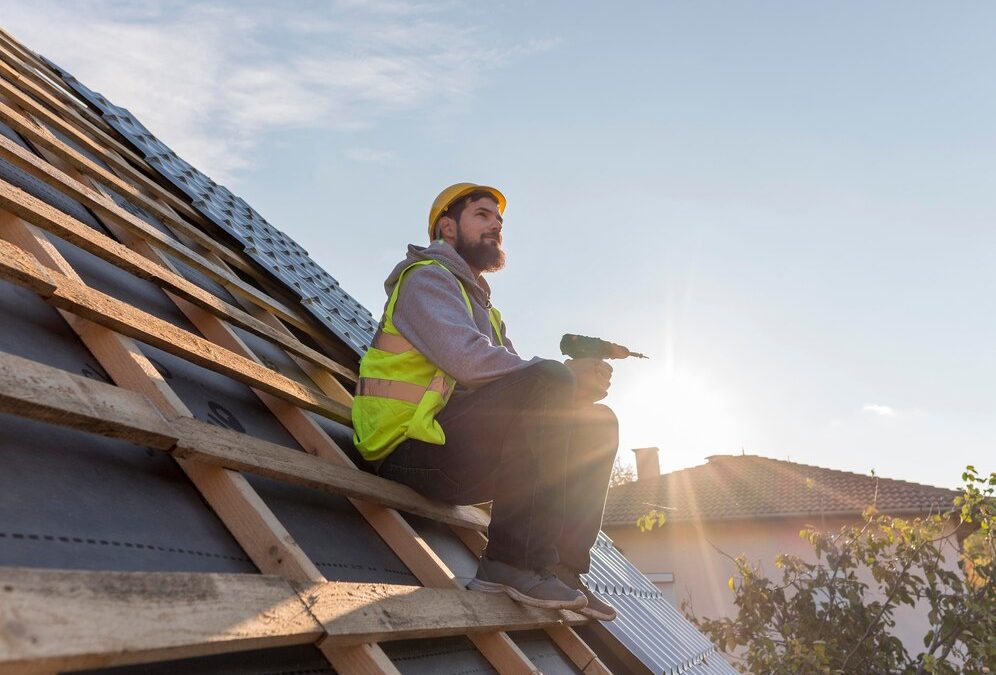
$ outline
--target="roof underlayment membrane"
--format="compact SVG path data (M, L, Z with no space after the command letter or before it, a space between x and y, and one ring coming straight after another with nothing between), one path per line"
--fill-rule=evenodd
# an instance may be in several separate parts
M0 565L111 571L257 572L256 568L170 456L120 441L0 414ZM377 327L369 312L354 300L289 237L274 228L245 202L180 159L124 109L110 103L52 64L67 84L145 157L151 167L190 198L196 209L243 244L246 253L279 280L324 326L361 355ZM249 482L318 568L330 580L418 585L418 581L344 497L247 474ZM604 625L651 673L733 673L714 649L613 546L607 536L600 534L588 583L594 591L619 608L620 618ZM292 448L302 449L247 385L142 343L139 347L196 418ZM107 383L111 379L56 311L31 292L0 281L1 350ZM109 673L331 673L329 663L314 646L303 646L230 654L105 670ZM54 236L55 245L88 285L191 332L198 332L158 286L134 276ZM483 673L495 671L465 636L381 643L383 649L402 673ZM410 523L459 579L470 580L477 560L448 527L412 516ZM0 177L110 237L97 215L2 159ZM542 631L509 634L528 657L546 674L579 672ZM239 337L266 363L284 376L310 386L310 379L286 353L266 340L236 328ZM225 288L177 260L172 260L186 279L219 298L236 304ZM121 195L111 192L116 202L169 237L177 237L167 226ZM351 448L351 430L315 414L314 418L340 445ZM0 123L0 132L30 151L37 151L12 129Z

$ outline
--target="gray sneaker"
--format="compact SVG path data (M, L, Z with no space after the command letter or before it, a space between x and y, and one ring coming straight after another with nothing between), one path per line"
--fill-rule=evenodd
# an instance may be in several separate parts
M584 594L587 600L587 605L580 610L581 614L600 621L613 621L617 615L616 609L612 605L598 597L586 587L579 573L571 568L559 563L550 571L569 587L578 590Z
M585 594L577 590L570 588L552 574L517 568L502 562L482 557L476 576L468 585L468 589L492 593L505 593L515 600L523 604L546 609L559 609L580 610L585 607L587 600Z

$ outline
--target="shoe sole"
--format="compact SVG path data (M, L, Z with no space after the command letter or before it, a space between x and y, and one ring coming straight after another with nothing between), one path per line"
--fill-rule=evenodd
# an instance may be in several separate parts
M611 621L616 620L617 614L614 610L611 614L603 613L586 606L580 610L581 614L590 618L601 621Z
M573 601L545 600L529 596L514 588L503 584L475 579L468 584L467 589L489 593L504 593L519 603L539 608L550 609L582 610L587 604L587 599L583 595Z

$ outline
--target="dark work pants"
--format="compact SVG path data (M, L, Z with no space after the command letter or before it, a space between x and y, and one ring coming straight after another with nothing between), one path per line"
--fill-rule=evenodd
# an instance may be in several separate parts
M408 439L386 458L379 468L379 475L406 484L428 497L453 504L471 504L493 501L486 556L521 568L541 569L560 562L582 573L589 571L591 549L600 528L611 469L618 446L618 422L610 409L602 405L574 406L575 380L567 366L555 361L542 361L453 399L437 417L447 438L443 446Z

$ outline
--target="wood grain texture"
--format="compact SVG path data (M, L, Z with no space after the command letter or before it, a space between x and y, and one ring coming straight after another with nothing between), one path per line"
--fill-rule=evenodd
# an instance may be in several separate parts
M120 156L112 152L85 133L66 122L60 117L4 79L0 78L0 92L7 96L21 107L70 138L105 162L121 175L131 180L135 186L139 186L170 204L186 217L190 218L195 222L203 221L204 217L170 190L157 183L152 177L141 172ZM93 128L92 133L108 137L101 131ZM134 156L140 164L146 161ZM116 181L127 184L121 178ZM131 190L139 189L134 186Z
M504 594L492 594L453 589L435 589L413 586L330 582L322 584L293 584L312 613L324 626L327 636L322 640L323 644L350 645L372 642L428 638L488 631L526 630L586 621L584 617L572 613L538 609L517 603Z
M143 238L207 275L233 292L270 311L303 330L310 331L311 327L299 313L243 281L231 272L225 272L188 247L177 242L142 220L118 208L114 202L98 192L75 181L58 180L64 174L4 137L0 137L0 156L41 180L53 185L66 194L91 207L99 214L121 224ZM152 205L166 214L161 219L178 231L185 232L173 222L179 219L157 203L152 201L126 183L121 185L120 180L64 144L52 135L37 128L30 120L0 101L0 119L38 145L42 152L82 173L110 185L117 191L144 206ZM207 236L193 229L197 236L192 237L197 244L213 252L218 246L209 247L202 240ZM214 242L208 237L207 243Z
M30 94L41 100L54 112L62 111L74 124L82 118L82 113L89 112L77 104L70 103L68 97L56 87L35 72L34 67L22 59L23 55L15 54L15 49L1 32L0 35L0 67L5 77L24 89L29 90Z
M179 465L259 569L265 573L275 573L298 581L321 581L324 577L252 488L242 474L219 467L186 460L177 460ZM138 346L134 340L71 313L60 310L65 320L117 385L142 394L166 416L191 416L190 412ZM78 280L79 276L41 231L5 211L0 210L0 234L7 241L14 241L42 262L53 274L62 273L68 278Z
M277 330L240 309L220 299L160 264L150 264L149 259L5 181L0 180L0 207L30 223L67 241L136 276L150 281L177 294L204 309L254 334L261 336L314 363L355 381L356 374L300 342L295 338ZM104 205L106 209L116 211L116 224L127 223L124 227L128 232L153 239L161 245L166 241L173 250L183 247L117 206ZM66 191L72 196L91 208L96 208L96 203L111 201L77 182L78 189ZM76 182L34 157L31 161L44 164L46 171L41 174L48 176L50 172L62 178L47 180L57 189ZM6 138L0 135L0 156L7 156L15 150L22 153L27 152ZM85 194L92 194L90 199L81 198ZM218 276L228 276L219 270ZM195 254L188 257L203 259Z
M319 642L318 647L338 672L344 675L399 675L401 674L378 645L369 643L354 646L340 647Z
M324 632L287 580L273 576L222 574L89 572L0 567L0 671L7 673L46 673L66 669L93 668L315 642Z
M350 410L341 404L253 361L110 296L88 287L82 283L54 272L46 272L21 249L5 241L0 241L0 277L36 291L49 303L92 322L159 348L211 370L223 374L335 420L349 422Z
M586 675L611 675L611 671L598 657L588 644L584 642L576 632L569 626L546 627L546 631L552 640L577 667Z
M177 441L177 435L159 412L140 394L74 374L10 354L0 353L0 411L43 422L53 423L99 435L122 439L141 445L163 450L173 449Z
M370 501L442 522L486 530L489 521L479 510L468 507L451 506L431 501L408 487L355 469L334 464L328 460L190 418L178 418L172 421L173 432L178 436L177 446L170 451L176 456L219 465L350 497Z
M171 452L175 457L252 473L333 493L379 503L443 522L486 530L487 520L479 510L434 502L405 486L295 450L181 415L167 421L145 397L132 391L77 375L21 357L0 352L0 411L108 437L120 438L141 445Z

